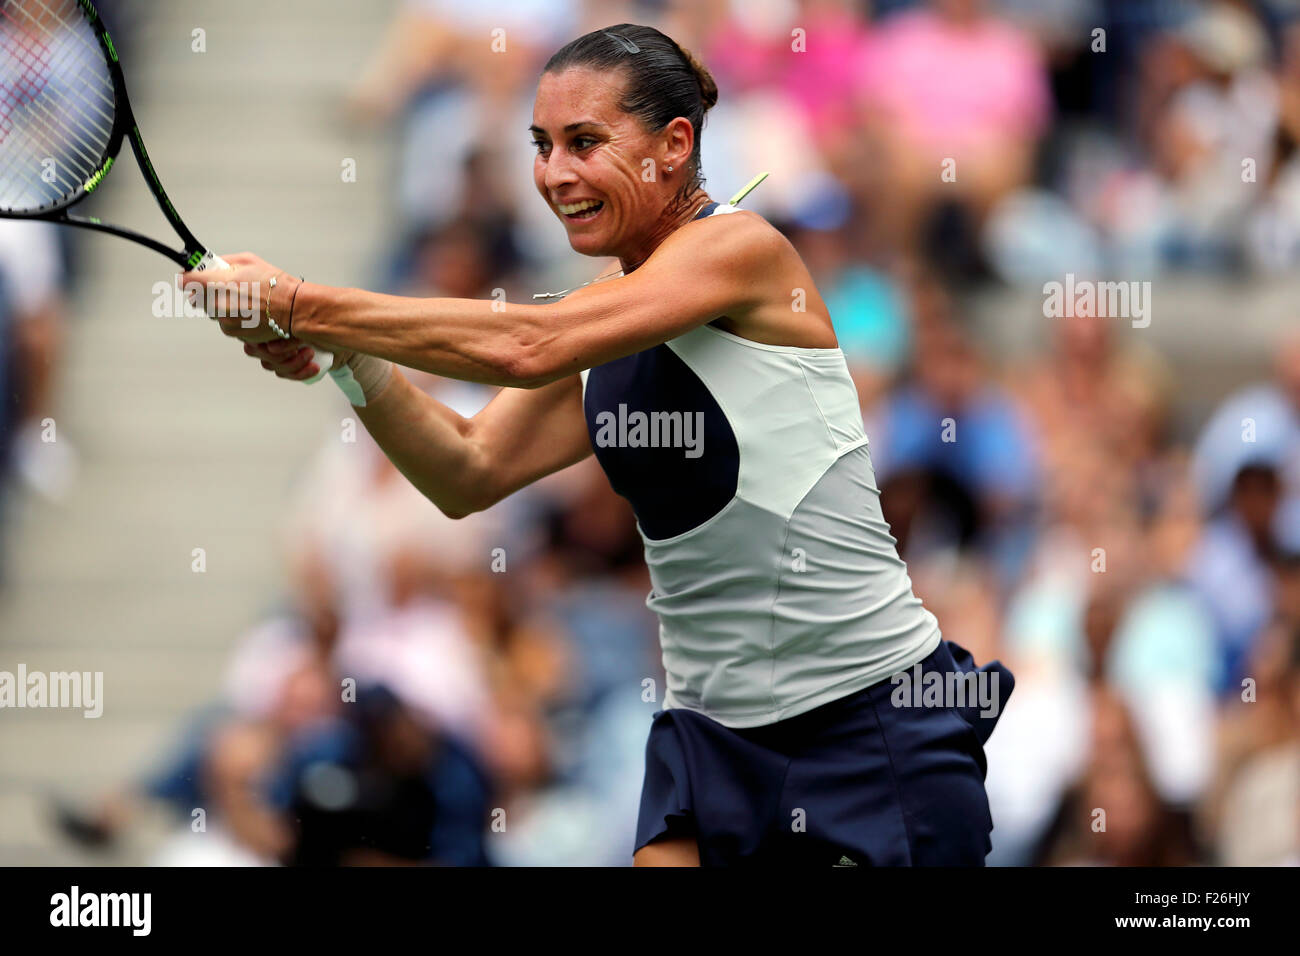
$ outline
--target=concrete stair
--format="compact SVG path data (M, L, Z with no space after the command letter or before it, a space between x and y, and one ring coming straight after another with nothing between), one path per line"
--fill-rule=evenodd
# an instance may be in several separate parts
M206 320L153 317L154 284L171 281L177 269L152 252L111 238L82 232L78 237L83 276L71 306L69 346L54 418L81 455L81 475L70 498L56 506L19 491L11 502L7 587L0 597L0 669L104 671L104 715L97 720L61 710L0 710L0 865L142 861L158 832L146 826L121 854L86 856L58 840L44 814L46 787L85 800L130 780L166 749L191 709L208 701L218 687L229 649L282 591L281 569L269 532L304 461L349 412L345 401L328 381L311 388L275 381ZM337 104L389 24L397 0L169 2L137 4L139 31L120 47L133 103L154 164L176 207L196 234L221 252L254 251L276 264L322 282L363 285L372 279L391 208L390 134L346 126ZM132 157L125 153L91 213L170 241L170 232L141 181ZM191 52L191 30L205 28L207 52ZM207 573L191 571L191 551L206 549ZM357 182L341 181L343 158L357 160Z

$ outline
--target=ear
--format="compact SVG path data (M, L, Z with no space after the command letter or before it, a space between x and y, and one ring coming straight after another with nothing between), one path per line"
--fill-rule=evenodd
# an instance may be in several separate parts
M694 145L694 130L689 120L684 117L676 117L668 123L662 133L664 145L662 164L665 168L670 165L677 170L685 169L691 157Z

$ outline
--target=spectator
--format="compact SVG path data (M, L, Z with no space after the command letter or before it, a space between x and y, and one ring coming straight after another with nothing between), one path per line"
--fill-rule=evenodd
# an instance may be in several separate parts
M961 257L933 241L940 211L953 210L967 248L998 199L1031 177L1035 146L1049 119L1050 100L1041 53L1030 36L996 15L983 0L933 0L926 7L885 20L866 49L859 84L864 119L882 171L870 207L880 210L878 225L885 237L880 245L912 257L925 253L927 260L961 267Z
M475 761L452 737L430 732L382 684L358 688L355 706L344 710L341 718L301 739L289 755L277 792L286 813L299 822L290 860L297 865L423 865L486 866L484 838L489 806L489 784Z
M65 334L62 253L54 227L41 223L0 220L0 337L7 343L0 353L8 358L0 377L12 379L13 385L5 390L4 408L0 410L0 453L12 447L12 467L27 488L55 502L64 499L76 478L78 457L66 429L59 428L54 399Z
M1037 481L1037 438L1027 419L999 386L991 381L968 333L947 317L917 329L916 380L895 392L883 407L879 424L870 433L885 514L908 559L942 547L973 547L999 558L1006 574L1013 574L1025 544L1024 535Z
M1084 776L1061 801L1057 817L1040 850L1038 863L1050 865L1175 866L1197 862L1197 854L1185 816L1164 805L1151 781L1138 743L1134 725L1122 702L1102 685L1093 690L1095 716L1092 735L1091 758Z

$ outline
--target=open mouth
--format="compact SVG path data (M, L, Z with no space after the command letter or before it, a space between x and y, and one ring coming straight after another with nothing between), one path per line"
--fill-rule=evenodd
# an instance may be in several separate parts
M595 218L603 209L604 203L600 201L586 200L571 204L559 204L557 208L567 221L578 223L588 222Z

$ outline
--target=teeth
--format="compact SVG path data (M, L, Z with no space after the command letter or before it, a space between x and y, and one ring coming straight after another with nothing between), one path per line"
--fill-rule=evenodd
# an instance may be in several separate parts
M599 205L600 201L586 200L575 204L559 204L557 207L562 214L567 215L571 215Z

